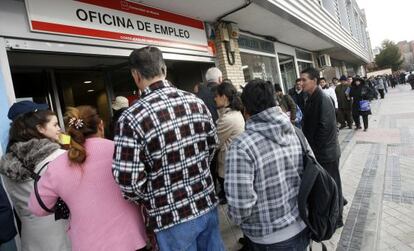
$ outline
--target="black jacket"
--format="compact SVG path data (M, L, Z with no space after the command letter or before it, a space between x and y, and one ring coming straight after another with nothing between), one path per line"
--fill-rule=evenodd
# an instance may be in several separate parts
M14 222L13 210L12 209L5 191L4 190L2 185L0 181L0 245L12 239L17 234Z
M364 84L361 83L360 85L354 85L352 86L350 91L350 95L353 99L352 108L352 112L356 114L371 114L371 111L367 111L363 112L359 111L359 102L362 100L367 100L369 101L373 99L375 95L373 90Z
M201 84L198 91L197 95L205 104L209 110L212 116L214 122L215 124L218 118L218 114L214 98L215 98L215 94L213 88L217 86L218 84L214 82L209 82L206 84Z
M313 94L308 99L305 106L303 121L303 131L315 155L316 159L320 162L331 162L339 159L340 155L340 148L338 140L335 109L330 97L323 93L323 91L318 87Z
M288 92L288 93L299 107L303 113L305 106L306 93L302 91L302 92L298 94L295 89L296 88L291 88Z

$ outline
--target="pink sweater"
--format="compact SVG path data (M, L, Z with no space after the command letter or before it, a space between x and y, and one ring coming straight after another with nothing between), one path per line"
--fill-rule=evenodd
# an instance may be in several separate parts
M85 145L87 156L86 160L81 166L70 164L67 154L63 154L49 164L47 171L43 174L38 184L40 196L47 207L52 208L59 196L67 203L70 210L70 225L68 233L72 243L72 250L105 250L130 251L139 249L144 247L146 243L146 237L142 215L141 208L123 199L119 187L114 181L111 168L114 145L112 141L100 138L91 138L86 140ZM48 214L39 205L33 192L31 193L29 204L29 208L36 216L43 216Z

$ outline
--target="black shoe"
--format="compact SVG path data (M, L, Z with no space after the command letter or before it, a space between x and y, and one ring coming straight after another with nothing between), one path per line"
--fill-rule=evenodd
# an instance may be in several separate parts
M244 246L247 246L247 239L243 237L242 237L238 239L238 242Z
M367 130L367 128L364 128L364 132L368 131Z
M352 129L352 125L349 125L348 128L351 129Z
M346 127L345 125L341 125L339 128L340 130Z
M337 221L336 229L337 227L337 229L343 227L344 225L343 220L341 219Z
M346 198L343 198L343 206L345 206L349 203L348 202Z

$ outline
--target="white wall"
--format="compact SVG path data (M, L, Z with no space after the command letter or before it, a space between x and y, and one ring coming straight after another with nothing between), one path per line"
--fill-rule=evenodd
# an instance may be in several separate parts
M298 23L307 26L326 37L337 45L347 49L351 53L361 58L367 63L369 62L369 52L356 38L352 36L350 32L339 23L337 18L328 14L326 10L316 1L290 0L256 0L258 4L262 4L263 7L268 8L272 8L271 4L287 14L287 19L292 19L292 22ZM339 7L342 8L345 0L339 0ZM341 17L346 18L345 13L341 13ZM353 16L353 13L354 9L349 10ZM341 22L343 22L346 28L346 22L345 24L341 18ZM352 15L350 20L354 19Z

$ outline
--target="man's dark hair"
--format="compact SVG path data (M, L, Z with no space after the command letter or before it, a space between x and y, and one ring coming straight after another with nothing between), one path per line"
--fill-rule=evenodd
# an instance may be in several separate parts
M151 79L158 76L166 75L166 66L161 51L156 47L147 46L143 48L135 50L130 54L129 59L130 68L136 70L141 74L143 78L147 79Z
M333 79L332 77L332 83L334 80L338 80L338 78L334 77Z
M248 82L248 83L244 88L241 96L242 102L247 113L252 116L261 112L269 108L276 106L276 102L274 96L274 89L272 85L260 79L255 79Z
M232 80L231 80L227 78L225 79L224 80L223 78L222 83L229 83L233 85L233 84Z
M296 83L301 82L301 79L299 78L297 78L295 82Z
M320 72L314 68L312 67L308 67L310 68L307 68L302 71L301 70L301 74L307 74L308 76L311 80L315 80L316 78L318 85L319 83L319 81L318 80L320 76Z
M282 88L281 88L280 84L275 84L274 87L275 92L283 92Z
M326 79L323 77L322 77L318 79L318 83L319 85L321 81L324 80L326 83Z

